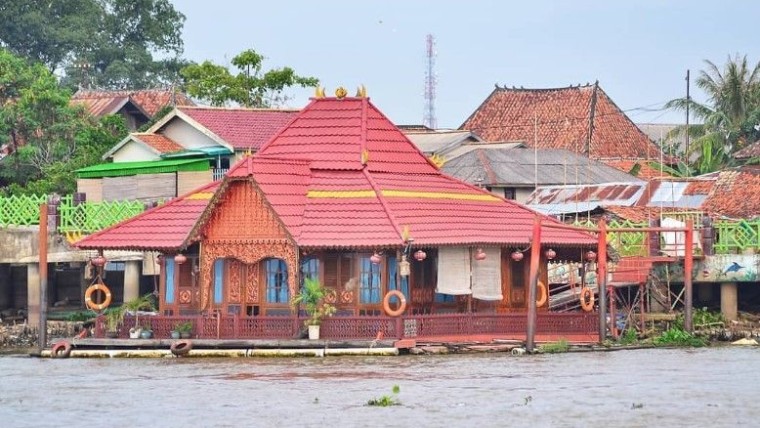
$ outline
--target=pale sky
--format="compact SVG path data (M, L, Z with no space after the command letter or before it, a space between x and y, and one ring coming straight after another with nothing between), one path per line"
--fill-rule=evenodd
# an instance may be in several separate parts
M732 0L615 0L439 1L340 1L170 0L187 18L184 29L185 57L198 62L208 59L225 65L241 50L252 48L267 57L264 68L290 66L300 74L319 78L331 95L337 86L345 86L351 95L363 83L373 103L396 124L422 124L424 109L424 81L427 64L425 42L427 33L435 36L437 52L435 67L438 82L435 105L438 127L458 128L494 88L494 84L531 88L559 87L599 81L602 88L636 122L683 122L682 112L632 110L637 108L660 109L665 101L685 95L685 72L691 68L693 97L701 102L705 98L693 83L706 58L722 67L729 54L747 55L751 64L760 59L756 49L760 35L756 22L760 16L760 2ZM313 90L290 90L290 107L304 107Z

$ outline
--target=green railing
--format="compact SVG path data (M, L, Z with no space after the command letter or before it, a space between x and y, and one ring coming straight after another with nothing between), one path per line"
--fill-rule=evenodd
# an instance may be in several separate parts
M0 226L4 227L11 226L30 226L39 224L40 210L40 205L47 202L47 196L27 195L15 195L8 197L0 197Z
M119 201L85 202L75 205L72 196L61 197L61 201L58 212L60 217L58 229L62 233L71 232L76 232L88 234L99 231L124 220L135 216L144 211L145 207L143 203L139 201Z
M715 237L714 250L715 254L733 254L742 253L748 249L757 249L760 245L760 219L752 221L748 221L742 220L737 222L721 221L714 224Z
M647 240L647 232L614 232L610 231L607 236L608 243L618 252L620 256L646 256L648 253ZM608 229L621 228L635 228L648 226L648 222L634 222L626 220L611 220L607 225ZM597 223L590 220L584 220L586 221L576 222L575 225L586 227L595 227Z

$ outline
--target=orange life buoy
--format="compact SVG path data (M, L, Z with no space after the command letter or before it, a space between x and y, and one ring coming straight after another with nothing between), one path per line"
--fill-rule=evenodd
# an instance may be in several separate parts
M406 308L407 304L406 299L403 293L399 290L390 290L385 296L383 300L383 309L386 314L394 317L403 314ZM398 298L400 303L399 303L398 307L394 310L390 308L390 301L393 296Z
M71 343L65 340L63 340L54 344L51 349L51 356L54 358L68 358L70 355L73 347L72 347Z
M103 310L109 306L112 299L112 295L109 289L105 284L101 283L96 283L87 288L85 295L85 303L88 308L94 311L99 311ZM105 296L104 300L100 303L96 303L92 300L92 296L95 291L102 291Z
M582 287L580 294L580 300L581 308L585 311L590 313L593 309L595 299L593 291L588 287Z
M192 342L189 340L179 340L172 343L170 347L170 350L174 356L184 356L188 354L192 348Z
M539 280L537 283L537 292L539 297L537 298L536 302L536 306L539 307L543 306L547 302L548 298L548 290L546 286L543 282Z

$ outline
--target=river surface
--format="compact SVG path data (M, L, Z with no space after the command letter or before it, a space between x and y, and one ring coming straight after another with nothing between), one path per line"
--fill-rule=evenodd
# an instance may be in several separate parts
M760 426L760 348L727 347L703 349L658 349L524 356L516 357L505 353L472 355L371 357L192 359L76 359L59 360L22 357L0 357L0 427L423 427L596 427L656 427L660 426L707 427ZM367 401L392 394L394 384L401 389L396 396L402 405L386 407L366 406Z

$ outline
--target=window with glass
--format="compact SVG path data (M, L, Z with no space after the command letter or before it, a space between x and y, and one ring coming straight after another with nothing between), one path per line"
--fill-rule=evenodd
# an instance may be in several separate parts
M380 264L373 264L370 259L370 256L362 256L360 260L360 294L360 303L365 304L377 304L381 303L382 295L381 297L382 286L381 279Z
M268 259L264 261L266 284L267 303L288 304L290 299L288 285L288 279L287 266L284 260L280 259Z

